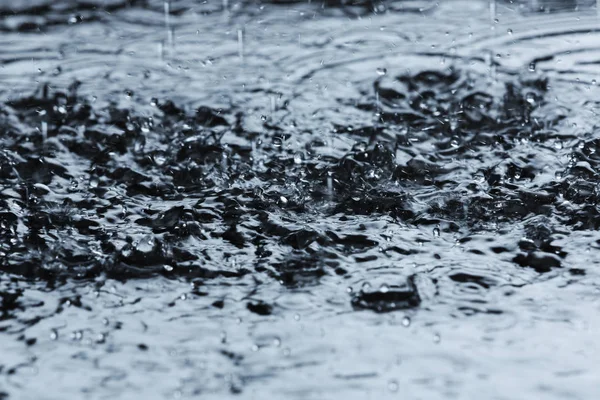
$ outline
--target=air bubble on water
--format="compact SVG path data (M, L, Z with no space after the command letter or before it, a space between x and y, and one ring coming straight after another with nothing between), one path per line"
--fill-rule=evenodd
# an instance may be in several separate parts
M259 346L255 344L254 344L251 349L252 349L253 352L257 352L259 350Z
M346 293L351 293L353 292L353 288L351 287L347 287L346 291L348 292Z
M168 272L171 272L175 269L170 265L165 264L164 266L163 264L163 269Z
M535 94L534 94L530 92L526 94L526 100L529 104L534 105L536 104L536 99Z
M509 28L508 30L507 28L507 33L508 35L512 35L513 34L513 30Z
M273 340L273 346L278 347L282 346L281 345L281 339L279 337L275 337Z
M536 66L535 62L532 62L530 63L528 68L530 72L535 72L536 70Z
M433 236L436 237L440 237L440 231L439 227L437 227L433 229Z
M59 336L58 331L56 329L52 329L50 335L50 339L53 340L57 340Z
M301 318L299 314L295 314L294 316L294 320L299 321Z
M294 162L296 165L300 165L302 162L302 157L300 153L296 153L294 156Z
M387 293L389 290L389 286L386 284L382 284L380 287L379 291L382 293Z
M402 325L405 327L409 327L411 323L411 319L407 316L404 316L406 317L403 317L402 321Z
M286 204L287 206L288 201L286 197L282 196L280 196L280 201L281 205L285 206Z
M399 390L399 386L398 382L394 379L393 379L388 382L388 390L391 392L396 392Z
M376 71L379 76L383 76L387 74L387 69L385 68L377 68Z
M437 344L441 342L441 337L439 333L435 333L433 337L433 342Z
M368 282L364 282L362 285L362 289L363 291L367 291L371 288L371 284Z
M289 347L285 347L287 348L284 348L282 352L285 357L286 355L286 357L291 355L291 349Z

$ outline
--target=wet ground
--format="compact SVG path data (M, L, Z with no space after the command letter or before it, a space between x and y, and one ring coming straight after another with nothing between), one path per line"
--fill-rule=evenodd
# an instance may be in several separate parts
M401 398L410 399L591 399L599 393L600 263L600 137L598 131L600 52L600 22L594 1L379 1L273 2L113 0L61 1L0 1L0 399L230 398L331 399Z

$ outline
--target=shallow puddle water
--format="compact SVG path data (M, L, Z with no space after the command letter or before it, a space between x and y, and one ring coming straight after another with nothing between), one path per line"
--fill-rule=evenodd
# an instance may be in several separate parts
M368 0L286 1L25 0L0 2L0 399L115 398L444 399L591 399L598 393L600 300L600 141L599 126L600 20L594 0L474 1Z

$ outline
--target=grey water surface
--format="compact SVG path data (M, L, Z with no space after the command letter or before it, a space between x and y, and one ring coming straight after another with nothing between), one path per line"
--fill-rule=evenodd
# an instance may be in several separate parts
M600 207L600 15L594 0L442 0L208 1L105 0L0 0L0 399L476 399L596 399L600 394Z

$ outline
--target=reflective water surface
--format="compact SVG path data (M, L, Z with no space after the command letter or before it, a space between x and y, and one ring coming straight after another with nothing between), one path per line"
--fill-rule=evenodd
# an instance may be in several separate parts
M418 399L591 399L598 393L600 262L600 137L598 124L600 55L600 24L595 1L472 1L349 1L303 2L105 0L67 1L0 1L0 399L113 398L227 398L338 399L393 398Z

